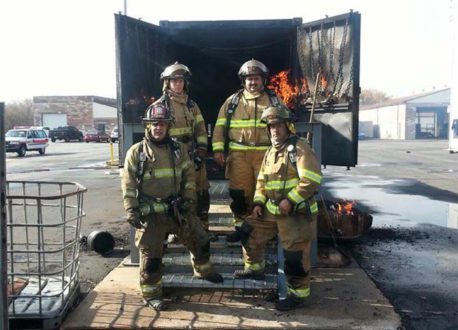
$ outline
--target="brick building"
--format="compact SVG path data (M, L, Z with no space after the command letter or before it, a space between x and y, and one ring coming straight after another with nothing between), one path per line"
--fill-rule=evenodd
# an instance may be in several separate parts
M94 96L33 96L34 126L44 126L52 129L61 126L70 125L84 131L91 128L95 128L109 132L113 127L118 125L117 107L117 103L116 99Z

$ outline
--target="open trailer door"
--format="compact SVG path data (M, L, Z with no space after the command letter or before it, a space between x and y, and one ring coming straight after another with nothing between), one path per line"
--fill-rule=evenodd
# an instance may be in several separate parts
M115 15L117 91L119 139L119 159L122 164L128 149L135 143L141 140L144 134L141 119L147 106L153 101L153 91L163 89L159 77L163 69L162 65L167 51L167 36L161 27L122 15Z
M358 119L360 87L359 83L360 63L360 14L355 12L350 13L303 24L297 28L297 47L298 61L300 70L296 74L296 81L299 85L298 92L291 105L295 108L296 120L300 122L320 122L322 130L321 148L321 161L323 165L353 166L357 165L358 141ZM310 121L314 97L315 104L313 117ZM317 89L315 94L315 85Z

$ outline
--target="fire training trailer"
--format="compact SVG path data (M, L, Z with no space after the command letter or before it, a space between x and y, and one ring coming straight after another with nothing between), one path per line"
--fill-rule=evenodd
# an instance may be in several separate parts
M177 61L188 66L192 72L190 95L199 105L206 123L210 142L219 109L228 96L240 89L240 82L237 73L241 65L252 58L262 61L270 70L269 86L276 91L294 112L296 129L302 134L313 130L313 146L323 165L355 166L357 162L358 132L360 40L360 14L356 12L349 13L304 24L301 18L274 20L205 21L161 21L158 26L122 15L115 15L116 38L117 92L120 136L119 153L122 164L128 148L143 138L144 132L141 119L149 103L161 96L163 87L159 77L165 67ZM215 165L210 156L207 165L209 179L223 178L223 171ZM165 286L186 286L193 281L182 277L181 283L168 283L166 277L162 280ZM131 243L131 264L138 264L138 251ZM275 285L275 275L263 285ZM189 264L187 274L191 274ZM212 247L213 254L218 252ZM235 249L240 253L240 247Z
M122 15L115 15L116 29L117 93L119 117L119 126L122 131L119 145L121 163L130 146L142 139L144 133L141 118L152 97L158 99L162 93L162 83L158 78L166 66L178 61L188 66L192 72L190 95L200 106L210 135L213 131L219 109L229 95L241 88L237 73L242 63L253 58L261 61L269 68L272 78L286 71L290 88L283 92L290 94L283 97L289 99L288 105L294 110L298 121L309 123L317 74L320 71L313 122L321 122L323 137L321 155L323 165L356 166L357 160L359 94L360 15L356 11L342 15L304 24L301 19L222 21L161 21L158 26ZM209 169L216 167L210 164Z

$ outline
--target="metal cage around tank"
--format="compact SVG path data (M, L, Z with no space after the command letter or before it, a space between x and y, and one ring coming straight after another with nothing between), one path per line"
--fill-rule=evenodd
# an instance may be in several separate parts
M21 181L6 181L7 240L8 314L12 328L36 328L45 329L58 328L65 314L75 301L79 293L79 252L81 236L80 232L82 220L85 215L83 208L83 196L87 189L78 183L69 182Z

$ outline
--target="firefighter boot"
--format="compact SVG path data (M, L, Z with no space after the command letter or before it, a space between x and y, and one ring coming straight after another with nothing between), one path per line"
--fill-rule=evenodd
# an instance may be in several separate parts
M287 311L299 308L304 306L306 301L306 299L297 297L298 296L292 295L288 295L286 299L282 299L278 301L275 305L275 308L280 311Z
M147 306L157 311L162 311L168 309L168 303L165 301L161 299L147 299L143 298L145 306Z
M210 282L215 283L222 283L224 280L221 274L220 274L216 272L212 272L204 276L203 279L204 279Z
M263 280L265 279L265 275L263 271L256 271L249 269L246 269L242 270L236 270L234 273L234 278L239 279L246 279Z
M235 230L234 232L227 235L226 238L226 242L230 243L234 243L240 241L242 237L241 228L241 227L240 223L244 224L242 223L244 222L237 222L239 223L238 225L236 224L234 228Z
M221 274L220 274L216 272L211 272L207 274L202 276L195 274L194 276L197 278L206 280L213 283L222 283L224 280Z
M229 243L234 243L240 241L241 238L239 233L236 229L236 231L232 233L227 235L226 237L226 241Z

